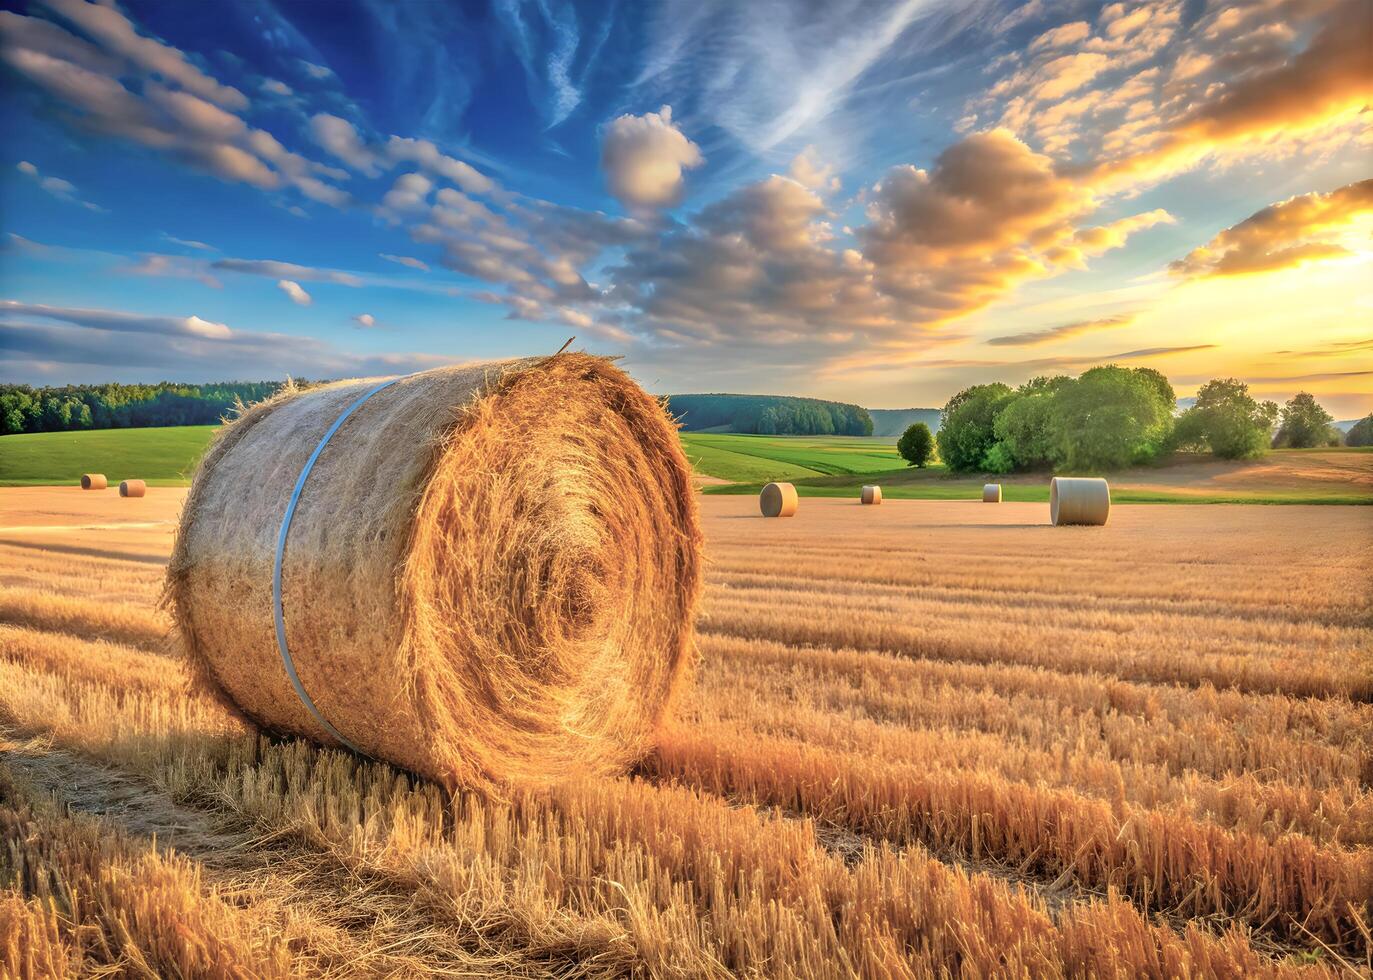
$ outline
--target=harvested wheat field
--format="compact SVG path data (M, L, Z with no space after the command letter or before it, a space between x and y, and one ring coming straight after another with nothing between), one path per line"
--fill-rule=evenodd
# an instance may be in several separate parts
M1373 875L1373 521L1364 507L1116 506L1106 527L1050 527L1045 504L909 501L808 500L792 521L763 520L753 497L702 497L707 563L698 673L653 754L629 777L584 778L497 802L448 793L397 769L301 741L261 737L190 681L158 602L182 491L158 487L135 501L73 488L0 490L0 975L31 976L769 976L1368 976Z

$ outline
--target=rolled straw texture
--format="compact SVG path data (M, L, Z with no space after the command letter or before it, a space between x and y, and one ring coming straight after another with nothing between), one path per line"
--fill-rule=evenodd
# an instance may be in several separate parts
M1107 480L1098 478L1072 478L1056 477L1051 480L1050 495L1051 522L1055 525L1103 525L1107 523L1110 509L1110 495Z
M1002 499L1002 489L1000 484L984 484L982 498L983 502L988 502L999 503Z
M102 474L93 474L89 473L81 475L80 485L83 490L95 490L106 489L108 486L107 478Z
M879 505L882 501L882 494L881 487L876 485L863 485L861 493L861 502L865 505Z
M283 611L288 647L302 683L326 720L359 749L452 787L497 792L584 775L620 773L648 751L693 654L692 619L700 587L700 536L688 462L666 411L607 359L568 353L555 357L444 368L407 377L367 399L336 431L308 477L289 530L283 566ZM275 638L272 585L275 550L285 507L304 464L331 423L377 383L374 378L284 394L249 410L216 440L192 483L168 574L167 599L197 672L248 718L267 728L333 743L290 685Z
M146 492L146 483L142 480L124 480L119 485L119 493L121 497L132 497L139 498L145 496Z
M765 517L790 517L796 513L799 505L799 497L793 485L789 483L768 483L760 493L759 500L761 513Z

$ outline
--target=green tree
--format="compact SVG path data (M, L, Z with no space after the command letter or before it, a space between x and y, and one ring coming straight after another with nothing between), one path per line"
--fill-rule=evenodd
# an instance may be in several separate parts
M1338 445L1338 437L1332 430L1333 417L1317 403L1311 393L1299 392L1282 408L1281 423L1273 445L1294 448L1308 448L1330 444L1333 440Z
M1053 426L1058 459L1065 468L1073 470L1109 470L1152 461L1162 453L1172 433L1175 398L1171 387L1159 372L1108 365L1087 370L1077 380L1062 386L1054 396Z
M1250 396L1246 384L1234 378L1212 380L1199 389L1194 405L1182 414L1175 427L1174 444L1181 448L1206 449L1219 457L1229 459L1250 458L1262 455L1268 447L1273 424L1278 414L1278 406L1270 400L1260 403Z
M959 392L943 407L937 441L940 458L952 472L976 472L982 465L988 451L996 441L994 425L997 414L1012 395L1011 389L1001 382L974 386Z
M983 457L981 469L985 472L999 474L1007 473L1016 468L1016 461L1004 442L997 442L992 445Z
M935 440L927 424L923 422L917 422L908 427L897 442L897 452L910 465L923 468L930 462L934 452Z
M1072 383L1070 378L1061 376L1053 378L1038 377L1019 387L1013 400L1009 401L997 416L994 425L994 432L998 442L1010 456L1015 470L1040 469L1052 466L1057 456L1056 432L1054 428L1054 396L1063 385Z
M1370 414L1353 425L1346 435L1345 444L1352 447L1373 446L1373 413Z

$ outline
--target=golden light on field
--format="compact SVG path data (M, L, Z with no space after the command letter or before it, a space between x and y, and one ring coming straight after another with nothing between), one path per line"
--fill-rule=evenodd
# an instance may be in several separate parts
M83 898L55 906L0 890L0 922L34 961L75 972L101 961L100 935L199 975L299 976L359 969L418 977L489 971L511 974L754 976L913 975L920 971L1329 977L1362 955L1359 919L1373 885L1373 802L1365 772L1373 712L1368 656L1370 524L1362 507L1115 506L1106 528L1050 528L1045 504L810 500L792 521L764 521L752 496L701 498L710 560L696 684L643 768L631 778L576 780L549 793L498 803L445 795L390 768L298 742L263 739L188 681L156 602L182 490L159 489L140 502L54 489L0 491L0 871L42 868L45 885ZM1218 935L1232 921L1253 932Z

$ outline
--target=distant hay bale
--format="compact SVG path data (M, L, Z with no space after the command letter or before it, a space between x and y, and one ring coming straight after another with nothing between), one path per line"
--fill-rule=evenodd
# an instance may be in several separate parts
M88 473L81 476L80 483L82 490L100 490L108 488L107 478L102 474Z
M1110 494L1107 480L1098 478L1074 478L1056 477L1051 480L1050 497L1051 522L1055 525L1103 525L1107 523L1110 509Z
M799 498L794 486L790 483L780 483L774 482L766 485L760 493L759 500L761 512L764 517L790 517L796 513L799 505Z
M882 503L882 491L880 486L874 485L863 485L861 493L861 502L865 505L878 505Z
M442 368L387 382L358 380L287 392L246 412L217 438L194 477L168 573L167 598L196 671L231 704L262 727L351 747L454 787L502 792L574 777L620 773L648 752L693 654L692 621L700 587L700 535L689 464L665 409L604 357L570 355Z
M1002 499L1002 489L1000 484L990 483L983 486L982 502L1000 503Z
M119 485L119 493L121 497L129 497L140 498L146 495L146 484L144 480L123 480Z

